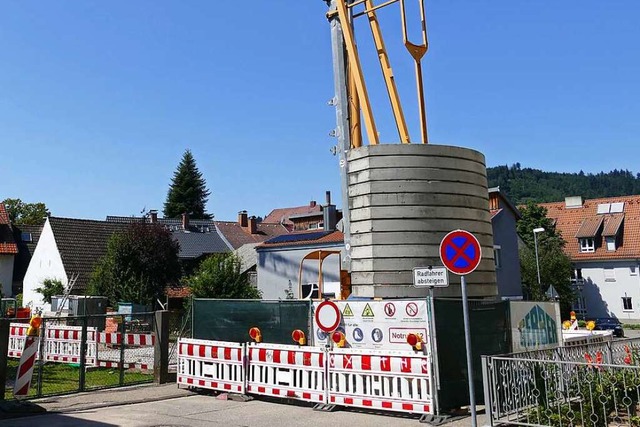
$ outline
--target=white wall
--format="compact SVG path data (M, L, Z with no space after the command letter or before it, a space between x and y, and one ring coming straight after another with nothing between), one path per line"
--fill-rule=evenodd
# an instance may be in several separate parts
M56 244L54 235L48 219L47 219L25 275L23 283L23 305L26 306L30 304L32 308L43 307L45 311L49 309L48 304L45 304L40 293L34 290L42 286L42 282L46 279L58 279L66 286L69 281L65 272L61 257Z
M304 256L315 250L341 250L343 244L329 246L297 248L293 249L279 248L265 250L261 249L258 253L257 276L258 287L263 293L263 299L274 300L285 299L289 281L291 281L292 289L295 298L299 298L298 287L300 262ZM339 255L333 254L324 259L322 270L324 282L340 282L340 276ZM305 260L302 279L302 283L318 283L318 260Z
M13 272L14 262L14 255L2 254L0 257L0 284L2 284L2 295L5 297L11 297L12 295Z
M576 264L576 268L581 268L584 281L583 295L585 299L587 314L591 317L601 317L612 316L622 320L640 320L640 267L636 261L601 261L603 262L584 263ZM622 296L632 297L632 310L623 310ZM613 278L605 280L605 268L612 268ZM635 274L631 274L631 266L635 266Z

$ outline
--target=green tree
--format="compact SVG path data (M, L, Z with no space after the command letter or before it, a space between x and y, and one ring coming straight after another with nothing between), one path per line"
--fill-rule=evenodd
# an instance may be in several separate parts
M164 216L170 218L175 218L186 212L194 219L210 219L211 215L206 212L206 204L210 193L206 187L206 183L198 169L194 158L190 150L186 150L177 169L174 173L164 206Z
M51 305L53 295L54 296L64 295L65 288L63 284L60 280L56 279L45 279L42 284L43 286L35 289L35 291L43 295L43 301Z
M11 223L19 225L39 225L44 223L46 219L50 214L44 203L25 203L20 199L14 199L8 198L2 201L7 210L9 217Z
M574 296L570 281L572 266L571 260L564 252L565 241L555 228L553 221L546 216L547 212L545 208L536 204L530 203L519 209L522 216L517 225L518 233L526 246L520 250L521 273L524 293L528 299L536 301L543 301L547 300L545 293L552 284L558 293L562 314L564 316L568 315ZM535 253L535 244L533 229L543 227L545 231L537 234L538 258L540 273L540 285L538 285L537 268Z
M235 255L231 253L222 253L212 255L204 259L194 274L187 279L187 283L194 298L202 298L239 299L257 299L261 298L261 293L258 289L251 285L247 274L242 272L240 259Z
M181 269L178 256L179 246L177 242L173 240L171 233L157 224L133 223L123 232L114 234L108 242L106 255L98 262L91 277L89 288L91 294L106 296L109 300L110 304L114 305L121 301L149 305L155 304L156 300L164 296L165 287L178 281L181 274Z

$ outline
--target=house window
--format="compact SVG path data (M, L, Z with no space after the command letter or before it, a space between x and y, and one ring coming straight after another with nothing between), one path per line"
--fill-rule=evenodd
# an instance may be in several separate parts
M626 297L622 297L622 303L624 312L625 311L632 311L633 309L632 301L632 297L624 296Z
M595 245L594 238L581 238L580 241L580 252L584 253L587 252L595 252Z
M501 247L497 245L494 245L493 249L494 253L494 261L496 270L501 268L502 261L501 258Z
M632 276L634 276L638 275L638 271L637 266L630 266L629 268L631 277Z
M607 237L606 238L606 242L607 250L610 251L615 251L616 249L616 237L614 236L609 236Z
M21 235L21 240L24 242L29 242L27 243L33 242L32 233L28 232L22 232Z
M312 223L308 224L308 230L313 230L318 229L318 223Z
M611 282L616 281L615 276L615 270L612 268L604 268L604 278L606 282Z

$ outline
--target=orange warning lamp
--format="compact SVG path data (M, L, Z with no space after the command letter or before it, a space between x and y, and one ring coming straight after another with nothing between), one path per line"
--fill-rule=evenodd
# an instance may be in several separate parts
M42 323L42 319L39 315L35 314L30 320L29 325L30 325L28 329L27 330L27 336L38 336L39 332L39 329Z
M337 331L332 334L332 341L340 348L344 347L346 343L346 339L345 334L339 331Z
M299 329L297 329L292 332L292 339L299 345L305 345L306 343L306 339L305 335L303 331Z
M421 337L418 334L414 333L409 333L406 338L407 343L413 347L413 349L418 351L422 350L422 346L423 342Z
M251 339L257 343L259 343L262 341L262 337L260 329L257 327L251 327L249 330L249 335Z

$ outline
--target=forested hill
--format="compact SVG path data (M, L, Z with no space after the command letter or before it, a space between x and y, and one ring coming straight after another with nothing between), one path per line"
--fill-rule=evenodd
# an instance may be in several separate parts
M487 168L489 187L499 187L513 203L520 204L528 201L543 202L563 201L567 196L581 196L586 199L640 194L640 173L636 175L627 170L614 170L607 173L601 172L597 174L572 173L545 172L540 170L528 168L521 168L521 164L517 163L511 166L500 166Z

